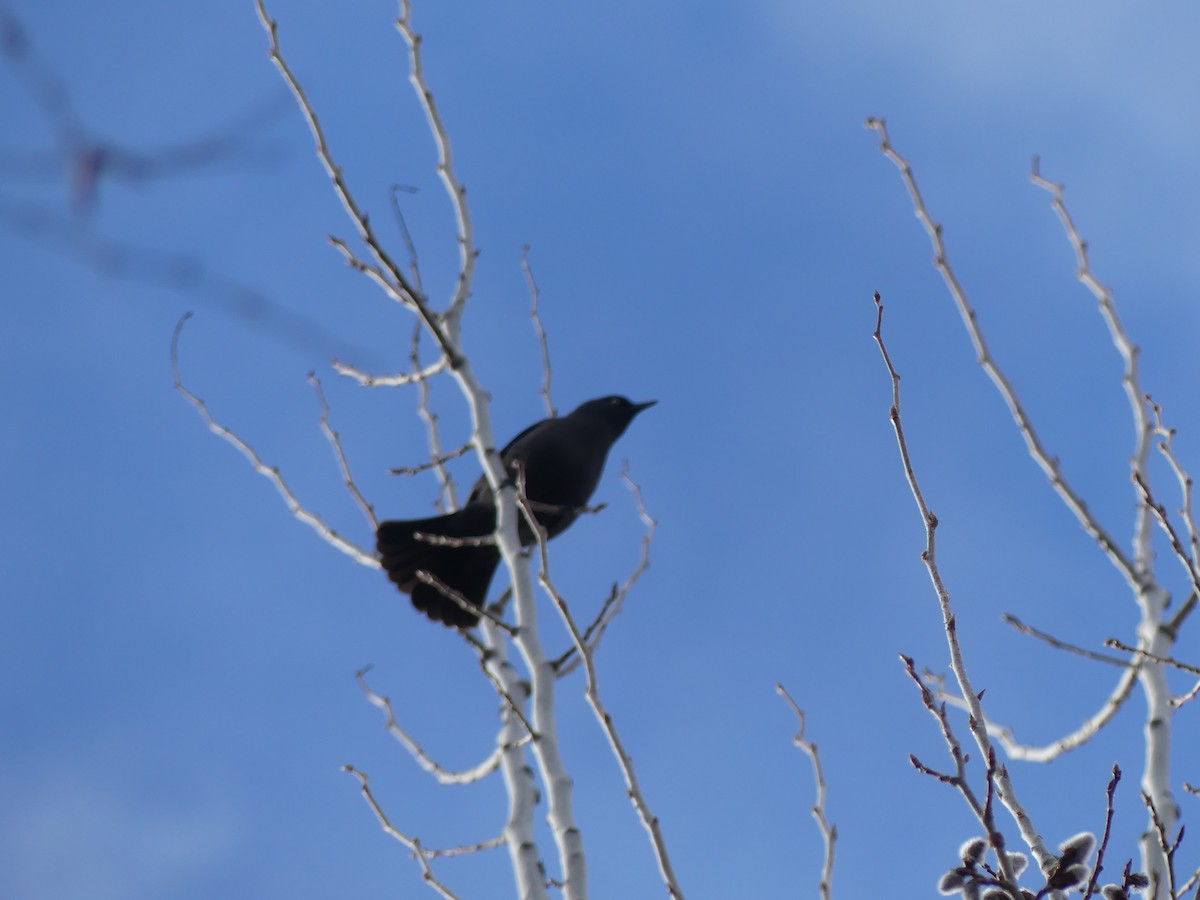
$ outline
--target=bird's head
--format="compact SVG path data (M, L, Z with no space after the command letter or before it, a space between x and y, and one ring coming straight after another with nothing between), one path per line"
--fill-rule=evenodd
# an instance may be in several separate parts
M622 434L636 415L642 411L656 404L655 400L639 403L634 403L624 396L615 395L587 401L569 415L574 417L599 419L614 431L614 439Z

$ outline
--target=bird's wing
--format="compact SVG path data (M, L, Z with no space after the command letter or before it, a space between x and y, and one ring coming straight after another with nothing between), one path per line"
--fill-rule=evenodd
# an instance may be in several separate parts
M501 451L501 458L506 464L517 458L521 458L521 451L520 446L524 440L549 422L556 421L552 419L543 419L526 428L508 442ZM467 502L468 505L482 501L490 502L490 490L485 476L481 476L473 486Z

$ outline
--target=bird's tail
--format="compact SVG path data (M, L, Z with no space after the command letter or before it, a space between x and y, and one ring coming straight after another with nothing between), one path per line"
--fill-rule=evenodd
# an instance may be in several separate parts
M440 621L449 626L470 627L478 623L478 615L466 610L436 586L420 579L418 573L424 572L474 606L483 608L490 582L500 558L495 545L463 544L463 540L489 537L495 527L494 508L476 504L450 514L426 519L385 521L380 523L377 533L377 545L382 565L391 581L404 593L410 594L414 606L435 621Z

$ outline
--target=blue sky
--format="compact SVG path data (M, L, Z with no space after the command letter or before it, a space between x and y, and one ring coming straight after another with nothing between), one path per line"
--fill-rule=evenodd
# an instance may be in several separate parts
M688 897L781 896L814 892L820 863L808 762L789 745L795 723L772 689L781 680L805 709L827 771L829 817L838 824L837 896L930 895L961 841L977 831L958 797L910 768L908 754L943 765L942 741L896 659L901 651L938 670L947 662L936 603L918 556L924 541L887 422L890 387L872 340L874 290L884 294L888 346L903 377L906 427L928 500L942 521L939 549L973 674L993 714L1034 742L1074 729L1107 695L1113 672L1039 647L999 623L1004 610L1081 645L1129 635L1137 616L1121 580L1046 487L973 355L897 174L861 121L886 115L895 146L909 158L994 350L1070 479L1116 536L1130 534L1135 503L1126 468L1133 438L1114 353L1045 195L1026 181L1032 153L1058 182L1142 354L1144 383L1178 426L1181 458L1196 467L1197 216L1196 10L1181 5L882 3L505 4L416 2L429 79L451 132L483 255L463 334L502 440L541 416L539 364L519 257L531 245L561 409L609 392L660 401L618 443L596 498L610 505L554 543L555 579L579 610L592 609L637 560L640 526L616 473L625 458L659 524L649 569L597 658L606 701L622 729ZM488 839L504 820L501 785L438 790L389 738L352 679L362 665L429 749L452 767L474 764L493 742L496 699L460 640L418 618L378 572L356 566L289 516L274 491L172 391L167 347L176 320L193 309L180 354L186 383L286 477L303 502L361 545L371 540L317 428L319 409L304 375L318 370L359 483L383 517L416 516L431 508L433 480L389 478L385 469L421 461L424 436L410 391L361 389L329 372L334 354L381 372L405 367L411 321L341 262L325 235L353 236L273 67L251 3L221 0L196 9L130 0L93 6L47 0L10 6L94 133L141 153L210 136L253 112L259 121L231 157L162 178L106 182L82 228L138 248L130 268L103 272L16 212L19 204L71 219L62 173L32 179L16 154L53 148L53 131L9 66L0 77L2 231L0 522L0 895L24 898L423 897L417 867L378 828L341 763L364 769L396 824L434 846ZM277 2L280 37L361 203L399 253L387 192L397 181L418 189L403 204L431 294L448 297L455 264L453 222L433 172L434 149L410 90L393 5ZM561 687L561 727L596 897L660 896L654 862L574 677ZM1114 851L1123 863L1144 820L1136 794L1142 702L1136 697L1096 742L1049 766L1013 765L1015 783L1049 843L1102 826L1108 769L1122 764ZM500 851L438 867L461 896L503 896L508 858ZM1178 716L1175 780L1200 781L1194 705ZM468 434L466 410L448 381L433 388L449 446ZM229 315L229 283L249 287L287 314ZM1200 646L1185 630L1179 655L1197 662ZM317 323L315 339L293 326L292 313Z

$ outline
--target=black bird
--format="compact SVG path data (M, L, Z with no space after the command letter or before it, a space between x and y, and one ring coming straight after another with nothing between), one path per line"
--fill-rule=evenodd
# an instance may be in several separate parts
M418 578L423 571L476 607L482 607L501 554L494 544L467 545L430 542L417 534L454 539L489 538L497 527L494 497L483 476L475 483L464 507L453 513L424 519L381 522L377 531L377 547L384 570L402 593L410 594L413 605L433 620L462 628L475 626L480 616L456 603L436 587ZM585 507L599 481L610 448L637 414L657 402L633 403L623 396L610 396L586 402L566 416L542 420L521 432L502 450L501 457L510 474L515 474L514 463L520 463L524 473L525 493L535 517L551 538L568 528ZM531 546L536 540L523 517L518 525L522 546Z

